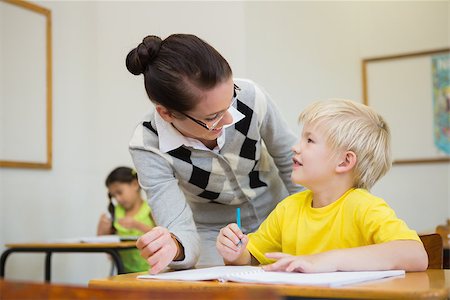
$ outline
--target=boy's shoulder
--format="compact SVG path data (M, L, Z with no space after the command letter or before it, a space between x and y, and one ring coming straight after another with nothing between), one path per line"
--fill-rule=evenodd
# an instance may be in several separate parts
M388 206L384 199L381 198L372 194L368 191L364 189L354 189L345 197L344 201L340 201L339 206L344 206L347 208L362 210L368 210L373 208L377 206ZM309 205L312 201L312 191L307 189L294 194L289 196L284 199L278 204L276 209L281 209L288 210L300 207L300 206Z
M369 209L375 206L383 205L387 205L387 204L384 199L374 195L367 190L358 188L350 192L343 203L344 205L351 206L356 206L360 209L364 208Z
M311 201L312 197L312 193L311 191L306 189L299 192L291 195L282 200L277 206L277 207L282 208L290 208L294 206L297 207L304 204L307 201Z

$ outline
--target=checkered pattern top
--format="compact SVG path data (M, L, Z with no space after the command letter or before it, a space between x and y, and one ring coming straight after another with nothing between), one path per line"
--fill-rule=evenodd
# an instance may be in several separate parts
M178 237L184 248L186 258L181 262L173 262L171 267L187 268L194 265L200 252L200 243L202 256L200 260L201 264L214 264L222 261L215 251L215 240L219 229L235 221L235 209L240 206L242 214L242 228L245 233L254 231L278 203L289 194L300 191L300 187L291 183L290 176L292 161L291 146L296 142L296 137L288 128L276 107L265 92L250 80L234 80L241 89L234 107L245 116L242 120L225 129L225 143L218 153L211 151L195 149L184 145L165 153L159 150L159 135L164 134L157 131L153 112L137 127L130 143L130 151L139 176L140 184L146 192L157 224L167 228Z

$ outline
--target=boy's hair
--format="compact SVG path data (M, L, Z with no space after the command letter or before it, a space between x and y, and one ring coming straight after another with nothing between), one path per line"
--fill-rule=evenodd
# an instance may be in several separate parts
M359 188L363 188L368 190L390 169L392 162L390 147L390 131L386 123L382 117L371 108L363 104L343 99L332 99L324 101L319 101L311 104L299 115L299 123L304 125L319 126L325 134L327 142L331 146L333 151L341 150L348 151L352 151L356 154L357 160L354 169L354 187Z

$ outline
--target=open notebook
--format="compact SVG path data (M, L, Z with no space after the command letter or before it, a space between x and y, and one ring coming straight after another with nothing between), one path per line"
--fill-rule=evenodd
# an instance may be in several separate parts
M213 280L241 282L275 284L306 285L326 286L333 287L369 281L396 276L401 276L405 274L405 270L373 271L343 272L317 273L300 273L272 272L264 271L261 267L245 266L220 266L207 268L178 271L164 273L156 275L139 275L138 278L143 279L180 280L190 281L205 280Z

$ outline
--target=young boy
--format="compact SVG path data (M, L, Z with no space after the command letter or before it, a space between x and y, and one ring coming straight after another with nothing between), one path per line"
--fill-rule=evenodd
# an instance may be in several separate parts
M314 103L308 106L299 119L303 127L299 143L292 148L294 153L292 177L292 181L308 188L281 201L255 233L244 235L235 223L230 224L220 230L216 245L226 265L234 265L263 264L265 270L295 272L323 272L401 269L408 271L424 271L428 265L427 254L417 234L406 225L383 200L369 193L369 189L391 168L390 135L388 127L382 117L365 105L347 100L329 100Z

